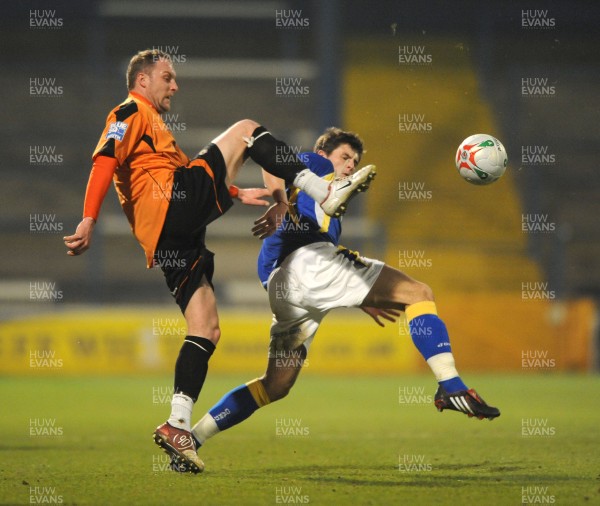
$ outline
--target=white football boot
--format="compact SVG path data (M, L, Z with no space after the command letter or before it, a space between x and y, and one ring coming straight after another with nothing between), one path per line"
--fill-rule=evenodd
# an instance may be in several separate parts
M334 179L329 186L329 192L325 200L319 204L325 214L337 218L341 216L345 213L349 200L358 193L366 191L376 174L376 165L367 165L349 176L341 178Z

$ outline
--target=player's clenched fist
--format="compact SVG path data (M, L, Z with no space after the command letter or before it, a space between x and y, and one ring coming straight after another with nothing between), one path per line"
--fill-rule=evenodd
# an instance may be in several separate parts
M92 234L95 223L94 219L86 216L79 224L74 234L70 236L63 237L64 242L68 249L67 254L71 256L75 256L84 252L89 248Z

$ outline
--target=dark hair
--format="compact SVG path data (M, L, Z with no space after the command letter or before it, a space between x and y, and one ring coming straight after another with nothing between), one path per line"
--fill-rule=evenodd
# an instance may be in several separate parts
M348 144L357 153L360 160L364 151L363 143L359 136L355 132L343 131L342 129L335 127L329 127L324 132L316 141L314 147L314 152L321 150L325 152L328 155L338 147L343 144Z
M171 60L170 56L166 53L157 49L148 49L139 52L131 58L126 72L127 86L128 90L134 89L137 75L141 72L146 72L149 67L154 65L160 60Z

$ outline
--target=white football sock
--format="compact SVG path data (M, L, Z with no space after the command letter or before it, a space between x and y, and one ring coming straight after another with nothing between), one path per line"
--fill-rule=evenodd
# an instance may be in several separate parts
M167 422L174 427L185 430L190 431L192 410L194 402L190 397L184 394L174 394L171 403L172 409L171 414Z
M192 433L198 442L202 444L208 439L212 437L220 431L213 417L207 412L202 418L192 429Z
M452 353L444 352L430 357L427 361L436 378L437 381L444 381L459 376L459 375L455 366L455 361Z
M330 182L321 178L307 168L308 169L303 170L297 174L293 182L295 186L307 194L318 203L324 202L329 193L329 188Z

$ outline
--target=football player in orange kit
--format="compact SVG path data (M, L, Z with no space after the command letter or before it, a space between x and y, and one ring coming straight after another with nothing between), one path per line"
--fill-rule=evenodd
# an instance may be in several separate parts
M319 203L325 214L339 217L345 210L346 202L358 192L365 190L375 174L374 166L364 167L349 176L327 181L314 174L301 161L280 162L275 154L287 146L272 136L264 127L249 119L237 122L216 138L193 159L188 158L179 147L160 115L170 110L172 98L177 91L176 73L169 56L159 50L144 50L132 57L127 70L128 97L109 113L104 130L93 154L93 164L85 196L83 217L74 234L63 238L70 256L80 255L88 249L102 202L112 181L134 234L145 252L147 267L160 266L165 276L167 284L186 320L187 334L176 362L171 416L154 431L154 441L177 462L196 474L204 469L190 432L192 408L200 393L208 370L208 362L220 337L217 307L212 285L214 255L205 246L206 226L229 209L236 197L245 204L266 205L262 198L269 193L263 189L240 189L231 185L245 159L249 157L270 173L303 190Z

